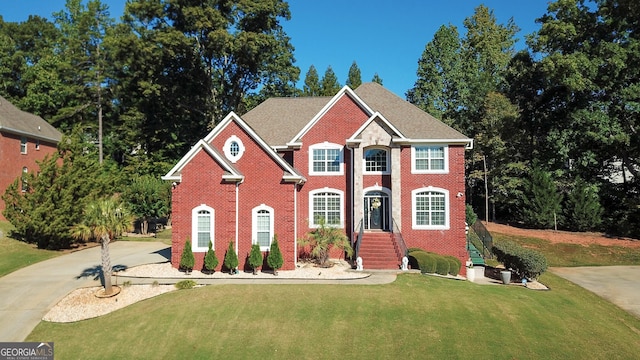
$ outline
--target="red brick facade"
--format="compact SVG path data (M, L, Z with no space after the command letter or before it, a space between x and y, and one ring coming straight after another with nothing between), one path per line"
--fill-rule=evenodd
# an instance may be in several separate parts
M29 172L38 171L39 167L36 161L41 161L44 157L57 151L57 144L40 140L27 136L22 136L6 132L0 131L0 162L2 165L0 169L0 195L4 194L6 190L16 179L22 175L24 168ZM5 208L4 201L0 200L0 220L6 220L2 213ZM23 137L26 141L26 149L22 143Z
M327 102L322 111L307 119L304 126L294 131L298 134L284 144L267 144L252 126L259 128L259 123L248 124L242 117L231 114L188 154L163 178L174 182L172 218L173 230L172 265L178 267L185 240L194 238L196 222L194 211L203 205L214 212L214 228L212 238L221 269L224 255L230 241L234 243L240 262L239 269L244 269L256 232L256 209L266 208L273 219L273 234L277 235L284 260L283 270L294 269L299 256L297 241L312 229L312 195L318 192L329 192L341 195L341 228L349 235L354 233L361 222L366 188L388 193L393 221L398 223L407 246L455 256L463 263L467 260L465 233L464 150L472 141L448 127L441 136L434 130L420 132L421 127L395 126L392 119L401 119L404 114L388 104L399 104L415 117L416 107L395 98L389 100L390 93L375 87L372 94L381 96L383 113L377 113L376 103L367 104L354 92L346 87ZM446 194L446 209L447 225L433 230L417 229L414 225L414 191L435 191L439 194ZM417 145L437 144L447 149L447 171L424 174L412 173L412 147ZM341 148L341 174L312 174L310 166L312 147L325 144ZM380 148L388 152L389 171L378 173L363 170L363 153L369 148ZM227 154L230 138L242 145L240 158L232 158ZM196 270L202 269L205 250L200 248L195 252ZM424 121L437 122L441 132L444 125L425 114ZM282 119L282 127L300 123L293 120ZM406 128L406 133L419 132L410 139L401 132ZM253 111L277 111L258 107ZM388 223L382 231L391 230ZM343 256L338 251L333 256ZM291 99L294 107L296 99Z

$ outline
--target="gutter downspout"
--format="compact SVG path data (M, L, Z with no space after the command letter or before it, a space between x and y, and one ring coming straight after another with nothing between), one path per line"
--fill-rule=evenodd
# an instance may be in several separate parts
M297 254L297 248L298 226L298 211L297 194L297 190L299 183L294 183L293 189L294 191L294 250L293 248L294 256L294 268L297 268L297 259L298 261Z
M239 254L238 244L239 234L238 235L239 229L239 188L240 182L236 182L235 201L235 248L236 254Z

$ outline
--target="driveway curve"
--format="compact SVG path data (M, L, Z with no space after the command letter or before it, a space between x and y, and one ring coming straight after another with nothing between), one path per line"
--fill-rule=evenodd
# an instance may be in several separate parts
M601 267L576 267L550 268L551 272L568 280L594 293L636 316L640 319L640 266L603 266Z
M18 270L0 278L0 342L16 342L23 341L31 332L49 310L70 292L79 287L96 286L101 285L98 275L101 261L99 246L46 260ZM158 242L115 242L110 245L111 262L114 267L130 267L143 264L167 261L171 246Z

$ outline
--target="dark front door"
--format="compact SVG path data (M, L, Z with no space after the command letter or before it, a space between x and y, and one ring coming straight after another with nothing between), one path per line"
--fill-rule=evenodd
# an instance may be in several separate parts
M365 193L364 202L364 209L365 217L364 221L366 230L389 230L389 198L387 194L379 191L373 191Z

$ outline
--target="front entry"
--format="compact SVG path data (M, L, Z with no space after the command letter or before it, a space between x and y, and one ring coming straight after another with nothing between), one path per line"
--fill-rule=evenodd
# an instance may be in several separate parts
M389 197L386 193L379 191L370 191L365 194L364 199L364 213L365 215L364 220L365 230L389 230Z

